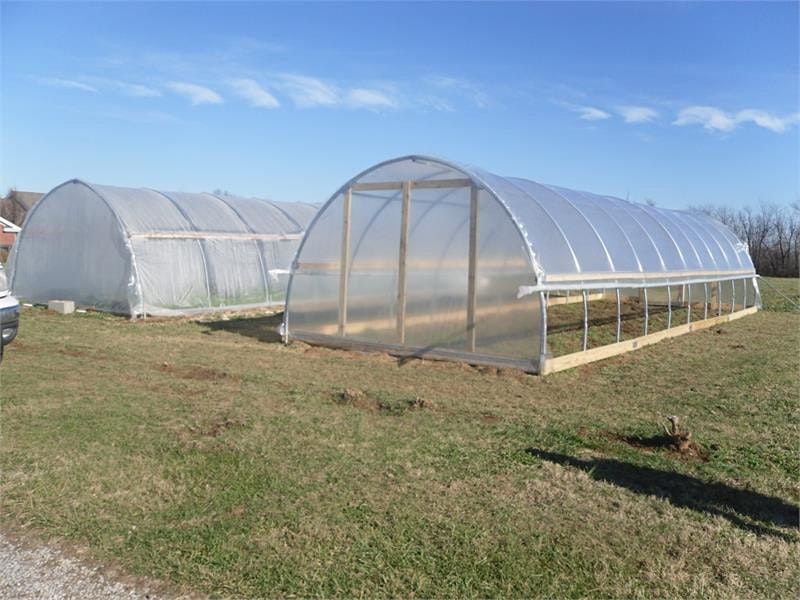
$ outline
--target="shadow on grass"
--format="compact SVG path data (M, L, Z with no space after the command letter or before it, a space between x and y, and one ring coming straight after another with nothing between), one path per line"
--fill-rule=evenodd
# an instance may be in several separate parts
M225 331L253 338L260 342L271 343L278 343L282 341L279 329L283 318L282 314L264 316L237 318L205 322L203 324L210 330L206 333L217 331Z
M721 516L742 529L756 533L780 537L788 541L797 541L796 537L769 526L798 528L798 507L779 498L763 495L756 492L736 488L720 483L709 483L693 477L636 465L612 459L582 459L529 447L526 452L534 457L554 463L583 470L593 479L626 488L634 492L662 498L679 507ZM752 523L747 519L758 521L764 524Z

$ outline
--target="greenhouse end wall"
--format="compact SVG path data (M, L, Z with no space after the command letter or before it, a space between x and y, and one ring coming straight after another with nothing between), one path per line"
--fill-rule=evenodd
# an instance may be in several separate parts
M517 297L519 284L533 284L535 280L524 240L501 204L485 190L479 190L454 169L413 164L405 171L379 170L350 189L337 194L314 221L314 235L306 236L293 269L286 321L292 337L336 345L351 344L355 346L513 366L532 370L539 353L540 312L538 296ZM340 314L341 263L345 212L348 216L346 309ZM374 189L385 177L388 181L415 180L405 194L403 189ZM470 277L470 252L475 249L475 273ZM471 226L473 191L475 195L475 228ZM474 306L470 306L470 280L474 285Z
M564 348L574 348L566 354L593 357L599 346L618 353L630 341L630 348L701 327L697 320L722 322L754 310L758 302L755 274L744 246L724 226L701 216L637 205L620 199L569 190L496 175L435 158L411 156L380 163L349 181L324 205L308 229L292 267L284 319L284 337L330 346L521 368L535 373L558 369ZM709 285L717 292L717 302L709 293Z
M41 304L53 299L73 300L81 306L130 315L185 315L210 311L283 306L291 262L306 227L316 212L316 206L299 203L274 203L259 199L101 186L73 180L55 188L40 201L28 217L9 260L12 290L23 299Z

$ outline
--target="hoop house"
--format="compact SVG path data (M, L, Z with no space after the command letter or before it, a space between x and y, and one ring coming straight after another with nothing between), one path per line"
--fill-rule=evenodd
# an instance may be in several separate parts
M71 180L57 187L40 200L30 212L9 258L11 286L17 296L36 303L60 298L105 311L133 315L181 315L212 310L283 305L290 264L305 228L317 210L314 205L298 203L275 203L260 199L112 187Z
M544 373L610 355L754 311L759 300L755 273L745 246L725 226L703 215L646 206L619 199L511 178L433 158L408 156L381 163L350 180L322 207L310 225L293 264L284 323L285 337L319 344L514 367Z

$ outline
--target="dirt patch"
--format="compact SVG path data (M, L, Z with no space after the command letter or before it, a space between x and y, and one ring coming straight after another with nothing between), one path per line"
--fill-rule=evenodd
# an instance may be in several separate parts
M624 435L610 431L602 431L603 436L614 441L620 441L638 449L649 450L666 450L672 455L684 458L704 461L708 461L710 454L708 450L695 442L691 441L686 444L680 446L675 442L674 438L665 434L660 434L648 436Z
M419 397L392 397L391 395L347 388L339 392L334 393L333 398L336 403L353 407L370 412L396 415L400 415L406 412L433 408L432 404Z
M501 422L503 419L499 415L485 413L480 416L480 420L485 423L490 424Z
M212 368L200 366L177 366L171 363L165 362L158 367L161 372L169 373L182 378L203 381L213 381L231 378L231 375L227 372Z
M244 427L244 422L227 417L219 417L203 424L181 425L175 429L175 434L179 442L183 447L196 450L219 449L224 449L235 450L235 444L216 440L224 433L230 429Z
M522 379L528 376L526 372L520 369L510 368L504 368L488 366L476 366L473 368L479 372L479 373L487 375L493 375L497 377L504 378Z

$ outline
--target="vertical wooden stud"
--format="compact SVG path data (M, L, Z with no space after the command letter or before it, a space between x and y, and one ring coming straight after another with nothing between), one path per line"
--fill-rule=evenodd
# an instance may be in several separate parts
M478 207L479 189L473 185L470 189L470 212L469 245L468 286L467 311L467 334L468 350L474 352L476 348L476 325L475 321L476 307L476 282L477 262L478 240Z
M408 245L411 189L411 181L404 181L402 189L401 223L398 272L398 283L397 298L398 302L397 315L397 334L401 345L405 345L405 324L407 297L407 275L406 277Z
M350 240L351 218L352 191L349 187L344 193L343 206L342 237L340 267L339 297L338 333L341 337L346 335L347 313L348 287L348 277L350 265Z

